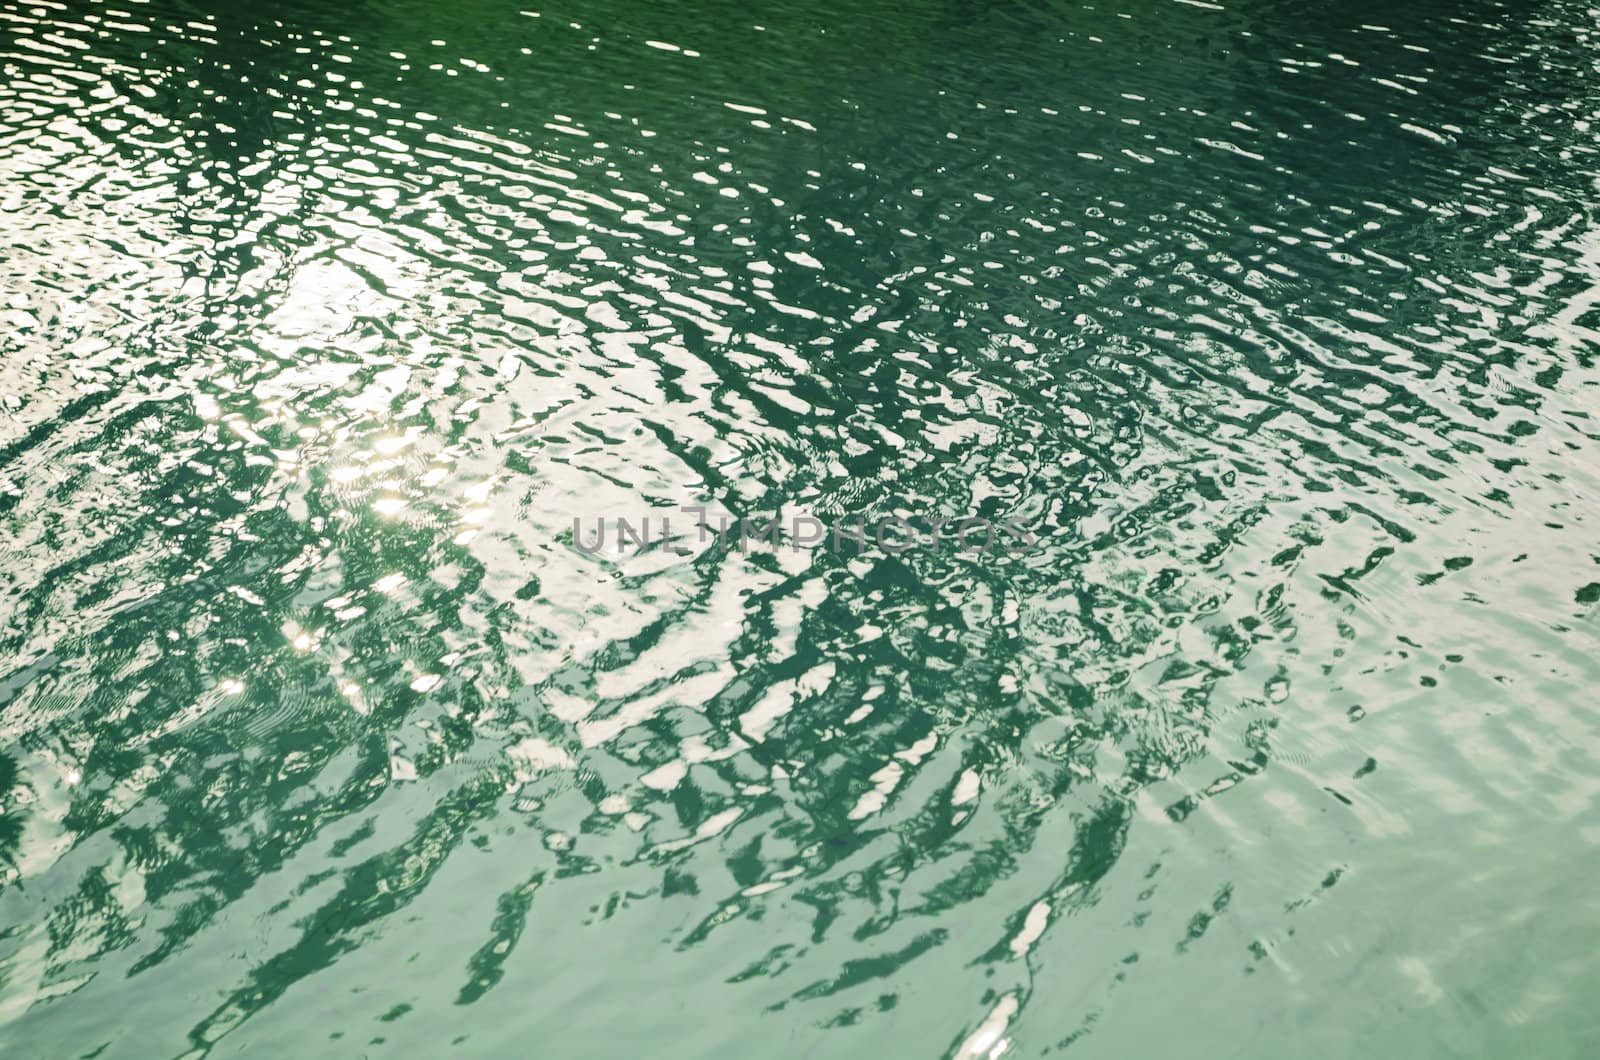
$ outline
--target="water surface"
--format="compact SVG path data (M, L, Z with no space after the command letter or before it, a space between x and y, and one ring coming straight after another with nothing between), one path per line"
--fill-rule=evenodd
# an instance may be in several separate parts
M1600 421L1600 26L1588 4L1211 2L793 4L370 0L365 3L4 0L0 22L0 1041L14 1056L1137 1057L1590 1057L1600 1036L1597 866ZM689 548L589 554L574 546L571 520L669 514L688 503L730 516L1024 518L1040 535L1028 551Z

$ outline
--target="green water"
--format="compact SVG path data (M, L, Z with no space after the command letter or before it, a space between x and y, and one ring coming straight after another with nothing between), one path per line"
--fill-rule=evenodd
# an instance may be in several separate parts
M1600 712L1600 421L1600 22L1591 4L1208 2L791 4L393 0L269 3L3 0L0 31L0 1052L16 1057L1351 1057L1592 1058L1600 1048ZM725 517L1021 519L1038 533L1028 549L679 546L585 552L572 521L670 516L685 504Z

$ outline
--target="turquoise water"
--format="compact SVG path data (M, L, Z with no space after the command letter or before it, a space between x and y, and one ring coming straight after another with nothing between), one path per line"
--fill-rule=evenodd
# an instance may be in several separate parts
M1591 1057L1600 1046L1600 857L1600 543L1600 22L1587 4L1176 2L695 5L388 0L352 4L3 0L0 25L0 1051L19 1057L331 1056L800 1057ZM687 505L720 520L1019 520L1037 535L1029 548L720 542L585 550L596 520L677 518Z

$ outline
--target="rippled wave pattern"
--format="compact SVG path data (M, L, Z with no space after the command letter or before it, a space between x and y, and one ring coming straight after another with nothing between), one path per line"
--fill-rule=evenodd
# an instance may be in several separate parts
M487 0L247 3L3 0L0 25L0 1043L19 1056L1328 1056L1591 1057L1598 1040L1600 526L1600 22L1589 4L1210 2L645 5L604 0L531 10ZM684 504L731 516L1022 518L1040 534L1029 550L576 547L572 520L671 514Z

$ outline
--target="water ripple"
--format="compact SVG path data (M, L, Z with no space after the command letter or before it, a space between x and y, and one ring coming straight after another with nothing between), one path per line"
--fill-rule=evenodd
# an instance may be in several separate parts
M1577 3L1439 5L946 3L879 8L432 3L212 5L0 2L0 913L0 1040L29 1055L203 1055L215 1049L489 1056L541 1046L579 1056L1280 1054L1586 1055L1595 914L1581 854L1600 840L1592 688L1600 557L1590 545L1600 330L1594 14ZM730 547L695 536L685 505L730 520L1016 519L1039 534L1032 549ZM674 519L684 546L592 553L572 531L597 519Z

